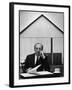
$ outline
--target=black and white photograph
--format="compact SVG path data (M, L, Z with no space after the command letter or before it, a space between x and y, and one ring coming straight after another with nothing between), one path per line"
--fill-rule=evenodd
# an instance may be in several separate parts
M63 78L64 72L64 13L60 12L59 13L53 12L45 12L25 11L21 11L20 9L19 13L20 11L20 20L19 18L20 22L20 79L31 77L60 77L62 76Z
M50 85L65 84L69 84L70 82L70 6L62 5L56 5L38 4L20 3L10 3L10 64L9 77L10 87L29 86L35 86Z

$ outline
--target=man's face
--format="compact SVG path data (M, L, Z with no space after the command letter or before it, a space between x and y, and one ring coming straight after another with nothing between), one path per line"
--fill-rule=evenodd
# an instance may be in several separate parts
M40 56L42 49L42 45L40 44L36 44L35 48L34 49L36 55L39 56Z

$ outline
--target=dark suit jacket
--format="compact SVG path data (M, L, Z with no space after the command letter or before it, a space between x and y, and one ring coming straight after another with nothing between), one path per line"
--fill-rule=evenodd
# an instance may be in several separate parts
M41 71L45 70L46 71L50 71L49 62L48 64L47 55L44 60L41 56L37 64L35 64L35 52L34 54L28 55L26 58L24 68L23 69L25 73L27 69L31 67L32 68L36 67L36 66L41 64L41 65L37 70L37 71Z

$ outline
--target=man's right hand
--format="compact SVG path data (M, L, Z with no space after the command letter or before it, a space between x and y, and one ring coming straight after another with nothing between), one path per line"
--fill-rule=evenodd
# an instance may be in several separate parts
M29 68L25 71L30 72L30 70L33 68Z

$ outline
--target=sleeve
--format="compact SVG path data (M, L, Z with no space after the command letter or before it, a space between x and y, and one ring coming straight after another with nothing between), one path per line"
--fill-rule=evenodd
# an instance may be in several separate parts
M50 65L49 65L47 56L45 56L44 62L44 66L43 67L45 71L49 71L50 73Z
M29 57L27 56L25 60L25 64L23 68L23 72L27 72L26 71L29 67Z

